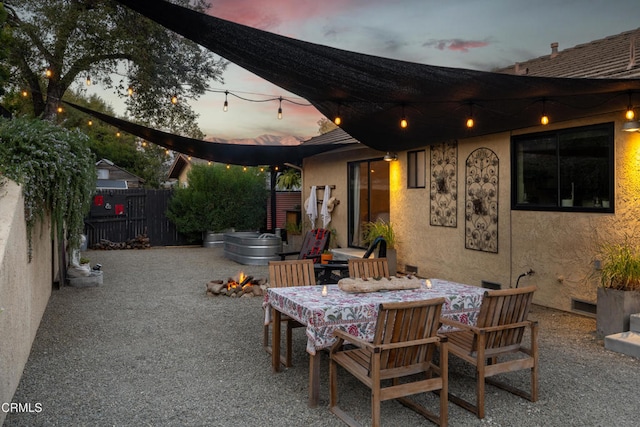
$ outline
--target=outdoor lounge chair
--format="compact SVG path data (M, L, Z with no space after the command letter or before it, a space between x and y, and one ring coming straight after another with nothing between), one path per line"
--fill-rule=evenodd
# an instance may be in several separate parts
M536 286L520 288L485 291L476 326L471 326L449 319L443 318L442 323L462 330L445 333L449 340L449 352L474 366L476 370L476 405L451 394L448 396L450 401L476 414L478 418L484 418L485 382L489 383L535 402L538 396L538 345L537 341L538 323L526 320ZM508 384L488 378L495 375L525 369L530 369L531 393L527 393ZM530 348L524 348L522 344L526 329L530 330Z
M308 258L303 260L273 261L269 261L269 287L275 287L308 286L312 286L316 284L313 261ZM281 320L286 326L286 349L284 354L281 358L281 363L288 367L292 367L292 330L296 327L303 327L304 325L284 315ZM266 352L272 354L272 345L279 345L279 343L270 342L270 325L264 325L263 346Z
M446 426L448 421L447 394L448 357L447 338L436 335L441 324L440 318L444 297L424 301L381 303L377 320L374 340L370 343L339 329L333 332L338 339L331 349L330 358L330 411L352 427L360 424L338 406L338 392L337 378L339 365L371 389L371 425L375 427L380 425L380 411L381 401L394 399L439 425ZM439 392L439 414L434 413L406 397L429 391ZM436 348L439 347L439 367L432 363ZM343 346L345 340L355 346L355 349Z
M296 256L300 259L311 259L315 263L319 263L321 254L328 249L331 234L330 230L319 228L310 231L306 234L300 251L288 252L279 253L281 260L285 260L287 256Z

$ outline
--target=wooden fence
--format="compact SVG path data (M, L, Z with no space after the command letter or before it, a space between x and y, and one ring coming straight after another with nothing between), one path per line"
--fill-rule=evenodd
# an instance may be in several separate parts
M149 236L151 246L171 246L188 244L186 237L177 231L174 224L170 222L166 216L168 202L172 194L172 190L138 189L130 189L128 190L98 190L94 196L89 214L85 220L85 230L88 240L88 247L105 239L114 242L124 242L143 234Z

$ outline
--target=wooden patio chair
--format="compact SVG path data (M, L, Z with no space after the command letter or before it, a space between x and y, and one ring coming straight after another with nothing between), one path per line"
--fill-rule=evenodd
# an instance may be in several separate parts
M300 251L288 252L283 252L278 254L282 260L286 260L287 257L296 255L298 259L312 259L314 263L319 263L321 254L329 247L331 231L323 228L309 230L305 236Z
M385 303L381 304L377 321L374 339L371 343L351 335L342 330L337 330L333 333L339 340L331 347L330 360L330 411L352 427L360 424L338 406L337 381L338 364L371 389L372 426L376 427L380 425L381 400L397 399L401 403L437 424L446 426L448 418L447 386L448 360L447 339L437 335L444 297L422 301ZM440 393L438 414L430 411L406 396L428 391L436 391ZM439 367L433 363L436 347L439 347ZM346 340L357 348L342 346Z
M443 318L442 323L462 330L445 333L449 340L449 352L476 367L476 405L451 394L448 396L450 401L476 414L478 418L484 419L485 381L533 402L538 400L538 323L526 320L536 286L530 287L485 291L476 326L471 326L452 320ZM530 378L531 392L529 393L489 377L496 375L526 369L530 369ZM522 344L526 329L530 329L530 345L527 349Z
M348 260L348 265L349 277L356 278L360 278L362 277L367 278L382 277L389 278L390 276L387 258L352 258Z
M311 286L316 284L313 262L310 258L300 260L269 261L269 287ZM306 326L283 314L281 321L286 325L286 351L281 357L281 362L287 367L292 367L292 332L293 328ZM272 347L273 343L270 343L270 325L264 325L263 345L266 352L272 354Z

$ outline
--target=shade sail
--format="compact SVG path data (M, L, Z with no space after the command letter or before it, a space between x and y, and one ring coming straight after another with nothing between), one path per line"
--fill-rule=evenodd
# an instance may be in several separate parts
M404 150L448 140L512 130L537 125L543 111L555 122L583 117L599 113L622 110L627 106L629 93L640 92L640 79L588 79L532 77L434 66L390 59L343 50L286 37L227 21L159 0L117 0L123 4L263 78L306 99L331 120L338 114L342 119L341 128L365 145L383 151ZM465 121L470 114L477 124L470 130L466 128ZM402 130L398 124L405 115L409 126Z
M288 163L300 165L303 158L338 148L339 145L322 146L316 145L307 146L299 145L286 145L282 146L221 143L211 142L180 136L150 128L86 108L69 102L63 101L67 104L83 112L91 115L103 121L124 131L166 148L172 150L201 159L224 163L248 166L271 165L281 165Z

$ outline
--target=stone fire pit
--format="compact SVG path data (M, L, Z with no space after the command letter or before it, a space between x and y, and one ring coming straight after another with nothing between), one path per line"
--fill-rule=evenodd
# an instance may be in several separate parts
M264 293L268 286L267 279L255 279L251 276L246 276L242 273L239 273L238 277L230 277L226 280L212 280L206 284L206 292L208 296L226 296L234 298L241 297L263 296Z

